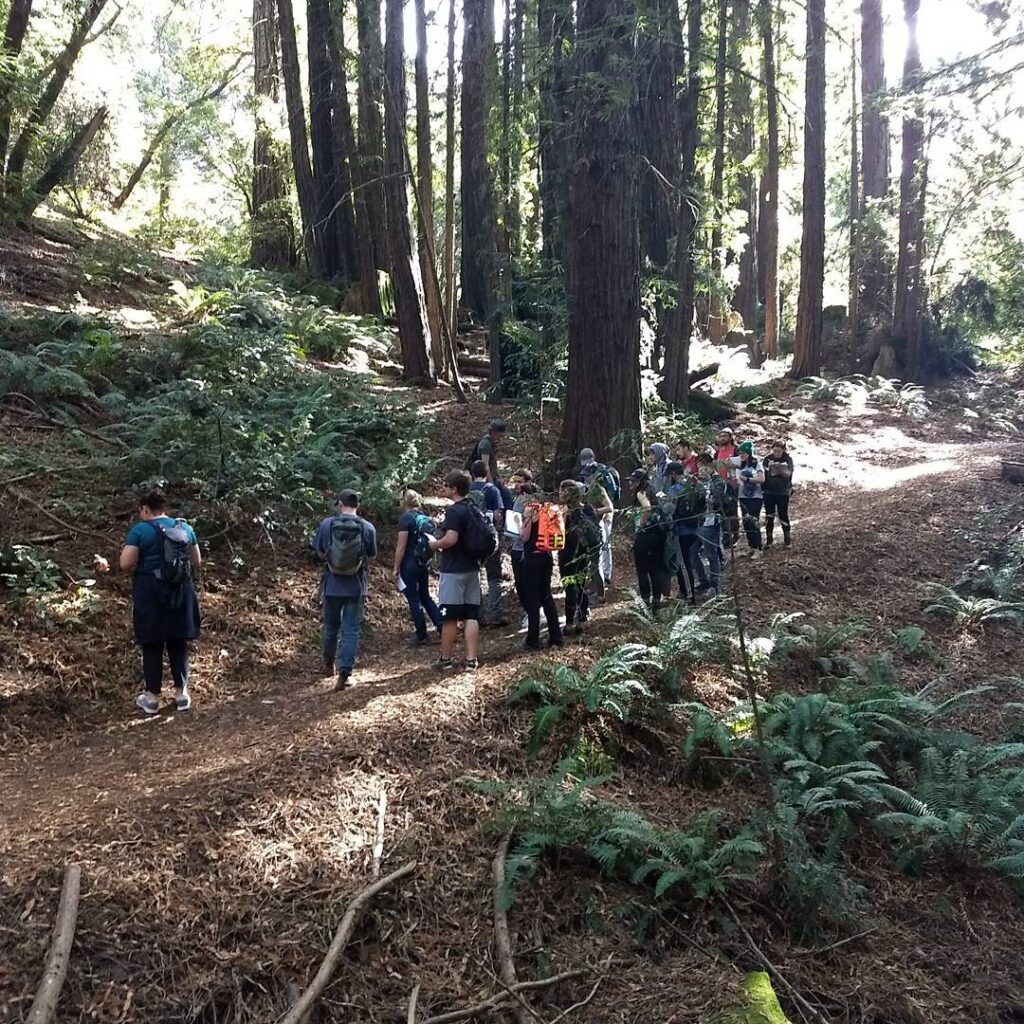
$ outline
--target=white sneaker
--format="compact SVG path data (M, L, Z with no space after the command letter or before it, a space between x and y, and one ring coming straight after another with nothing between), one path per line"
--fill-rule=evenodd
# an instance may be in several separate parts
M750 553L750 560L757 560L762 558L763 554L762 550L758 549L752 549Z
M144 691L137 696L135 701L136 707L148 715L154 715L158 713L159 709L159 703L157 698L147 691Z
M192 702L189 690L185 688L180 695L175 695L175 707L177 711L182 712L189 710L191 708Z

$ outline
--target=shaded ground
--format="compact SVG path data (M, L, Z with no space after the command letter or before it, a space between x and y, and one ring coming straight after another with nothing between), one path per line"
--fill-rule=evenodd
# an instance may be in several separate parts
M34 992L66 859L82 863L85 877L78 937L61 1009L64 1020L271 1021L319 961L347 898L370 874L379 792L386 791L385 865L420 859L416 877L374 906L328 995L323 1020L400 1021L411 989L419 983L421 1018L494 993L489 876L495 839L482 828L495 802L459 783L464 775L493 780L531 769L522 752L523 719L502 704L525 659L514 634L486 634L480 675L438 678L430 666L434 653L394 649L406 627L384 565L377 569L359 686L347 693L331 694L315 672L314 572L280 552L260 585L224 574L205 601L208 628L196 666L196 709L186 717L130 718L132 653L120 629L93 657L107 662L123 701L77 717L51 740L18 721L20 709L7 705L3 726L11 752L0 764L4 811L0 834L0 1018L20 1021ZM790 435L804 485L793 500L796 546L737 569L756 619L777 611L802 611L838 622L853 615L869 624L865 648L892 646L892 631L911 622L926 625L943 664L907 667L907 684L940 675L944 689L1020 671L1020 632L960 635L921 617L917 581L951 581L961 566L1022 517L1021 490L997 479L1004 441L933 442L913 435L936 432L892 419L856 426L842 413L818 408L812 425ZM873 914L865 935L831 952L811 952L787 939L767 911L744 911L750 934L791 982L829 1021L1008 1021L1024 1004L1019 910L1005 886L983 876L918 880L877 873L869 857L860 880L870 890ZM583 1021L691 1021L728 998L739 969L759 966L732 924L698 908L698 918L654 921L641 939L616 911L636 894L585 875L545 875L522 894L510 917L521 977L583 965L595 973L535 1001L545 1021L586 996L600 971L607 977L590 1003L572 1016ZM674 765L640 760L610 784L611 798L675 823L708 798L673 781ZM621 635L618 605L602 607L590 636L567 647L565 658L586 661L591 638ZM453 420L444 437L472 438L493 408L438 409ZM690 944L716 943L736 967ZM749 800L749 794L717 791L714 803Z

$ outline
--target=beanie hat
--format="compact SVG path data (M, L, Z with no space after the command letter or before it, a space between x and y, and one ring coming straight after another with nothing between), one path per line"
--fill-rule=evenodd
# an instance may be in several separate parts
M592 448L583 448L579 454L579 460L582 466L595 462L595 454Z
M739 445L737 450L753 457L754 449L753 442L748 440L743 442Z

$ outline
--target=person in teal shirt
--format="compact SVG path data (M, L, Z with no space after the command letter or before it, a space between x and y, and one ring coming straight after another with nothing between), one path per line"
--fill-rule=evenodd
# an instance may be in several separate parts
M129 530L119 560L120 570L133 572L133 628L135 641L142 649L144 689L136 698L136 706L149 716L158 713L163 671L163 655L166 650L174 685L175 708L181 712L190 709L188 641L197 638L200 630L200 613L195 587L191 580L173 588L160 577L164 556L164 531L179 528L188 547L188 556L194 574L201 564L201 555L196 536L191 526L166 514L166 499L162 491L155 489L142 496L139 503L139 519Z

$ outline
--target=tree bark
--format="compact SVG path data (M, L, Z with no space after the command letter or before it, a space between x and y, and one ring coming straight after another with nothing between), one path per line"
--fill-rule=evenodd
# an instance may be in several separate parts
M556 263L563 259L565 230L564 217L567 203L569 163L565 134L568 115L568 50L573 38L573 16L571 0L538 0L538 34L540 75L539 98L539 130L541 228L543 255Z
M277 131L283 123L280 108L280 73L276 0L253 0L255 123L253 159L250 261L253 267L282 270L291 265L294 231L289 206L286 180L287 156L276 139Z
M441 322L441 302L430 263L434 237L432 140L429 95L429 78L425 0L415 0L417 49L415 65L417 174L419 211L418 251L429 327L432 359L438 376L445 379L449 377Z
M388 267L386 246L382 108L384 100L383 87L383 60L380 17L380 0L356 0L358 46L359 50L358 99L358 142L360 154L360 184L365 193L374 248L374 257L377 268L382 270Z
M11 105L11 95L16 79L16 62L21 52L32 8L32 0L13 0L9 10L4 36L3 47L0 51L0 179L2 179L10 133Z
M920 379L923 369L923 324L926 306L923 267L924 263L926 170L924 126L920 99L915 98L903 121L899 230L893 332L893 341L898 363L907 378ZM914 89L921 65L917 33L917 25L920 0L902 0L908 41L903 71L903 89L906 94Z
M130 196L152 162L164 138L190 113L204 103L217 98L223 93L235 78L237 70L245 57L239 57L219 83L168 116L157 130L125 185L112 204L112 210L120 210Z
M676 307L669 311L662 395L667 404L680 408L687 404L689 393L689 353L694 323L695 301L695 242L700 210L696 156L700 141L699 119L700 79L700 57L703 9L702 0L689 0L687 8L687 83L680 113L680 132L681 156L676 192L675 216L677 227L673 265L676 290Z
M409 216L408 194L411 172L406 156L407 94L404 52L403 0L388 0L386 10L386 39L384 53L385 88L385 204L388 232L388 250L392 261L391 272L403 365L403 376L407 380L431 386L437 383L430 352L426 310L418 257L414 251Z
M819 374L821 366L821 345L825 231L825 118L826 96L825 47L825 0L808 0L807 11L804 147L803 207L799 292L792 376L798 378Z
M51 78L29 113L25 123L11 150L6 170L5 183L8 195L18 195L22 189L21 181L32 144L39 130L49 117L86 42L90 31L106 4L108 0L90 0L57 60Z
M66 147L57 155L28 192L23 194L21 206L21 221L26 224L37 208L57 186L67 181L70 177L83 154L105 122L108 114L108 108L102 105L87 123L80 127Z
M600 457L625 469L631 466L641 425L640 372L639 364L640 252L638 229L638 141L636 137L635 83L629 73L635 58L632 44L635 10L630 0L579 0L577 7L577 71L574 118L575 149L568 204L569 359L565 413L557 452L560 464L569 464L582 446L593 447Z
M726 73L728 30L728 0L719 0L718 6L715 88L715 112L714 149L711 190L712 204L712 230L710 244L710 272L708 306L708 334L713 342L720 342L725 336L724 312L721 298L723 257L724 177L726 114Z
M766 142L767 150L763 183L762 219L764 246L764 302L765 308L764 347L767 358L779 358L779 294L778 261L779 228L778 207L779 169L780 156L779 151L778 99L776 76L774 9L771 0L759 0L759 12L763 45L766 110Z
M761 358L757 329L758 296L757 235L758 194L756 177L750 165L755 148L755 120L750 79L744 72L744 48L751 29L750 0L734 0L732 15L732 67L730 87L730 107L732 122L733 161L736 167L737 208L746 223L746 241L738 253L738 282L732 303L733 308L742 318L744 327L748 332L751 363L759 366Z
M346 64L346 46L344 32L344 0L331 6L327 43L333 83L332 95L335 159L338 166L344 228L353 237L355 268L359 278L362 311L379 317L382 311L367 193L361 182L361 163L357 146L349 98Z
M444 204L444 313L452 335L457 334L455 229L455 159L456 139L455 116L456 91L457 87L455 57L456 19L456 0L449 0L449 9L447 43L446 133L445 199Z
M861 168L863 202L861 231L862 263L859 320L865 332L879 323L888 324L892 309L892 270L880 217L884 213L889 195L889 124L883 110L886 88L882 4L881 0L861 0L861 84L862 130Z
M315 202L315 221L320 240L324 274L328 278L350 278L354 276L355 259L350 200L346 197L343 203L339 180L339 156L333 115L332 72L328 43L331 30L331 15L329 0L307 0L307 28L306 32L310 113L309 128ZM347 224L343 224L343 211L347 203L350 216Z
M316 191L307 143L305 110L301 86L301 77L292 4L291 0L277 0L282 64L292 160L302 222L302 237L310 272L315 278L325 278L328 274L328 264L324 257L322 242L322 228L317 225L317 202Z
M850 228L849 271L847 330L852 343L859 335L859 319L861 210L859 171L859 158L857 82L857 64L855 40L851 38L851 111L850 134L850 175L848 213Z

